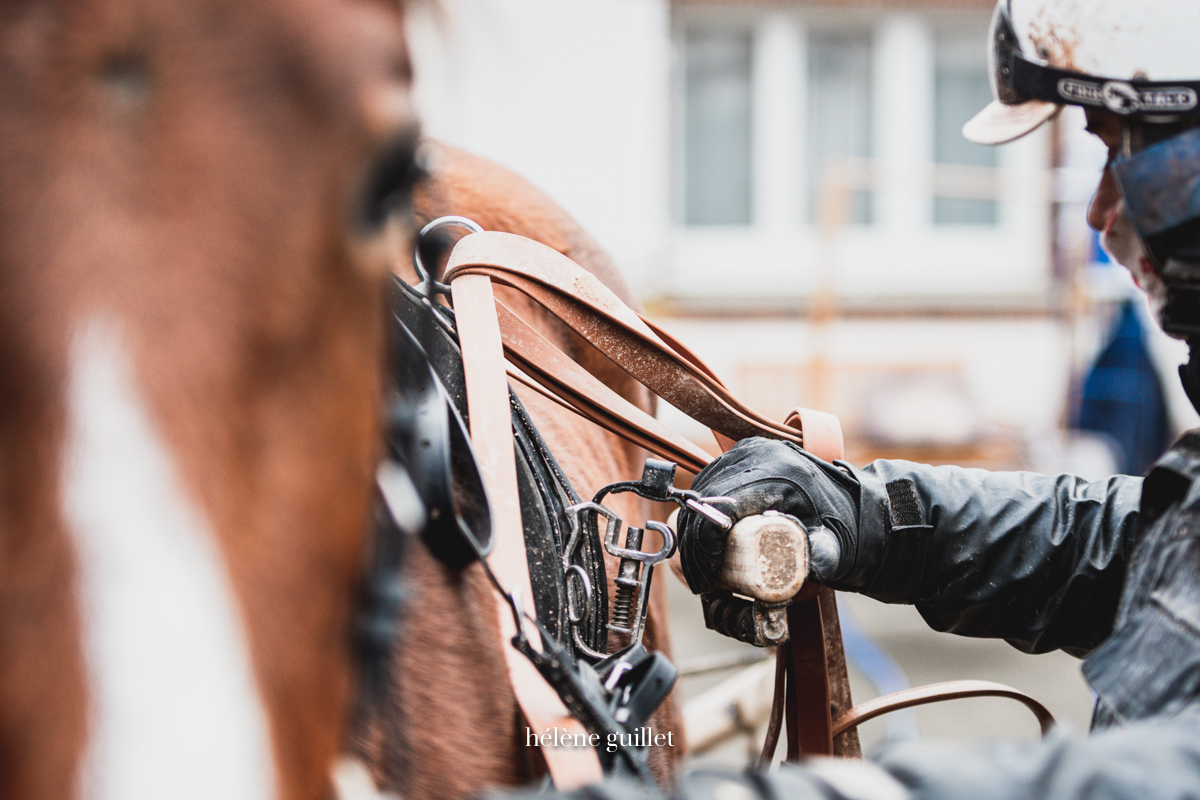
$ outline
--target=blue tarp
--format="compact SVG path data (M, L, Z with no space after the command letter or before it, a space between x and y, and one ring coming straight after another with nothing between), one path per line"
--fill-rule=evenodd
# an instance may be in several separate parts
M1104 434L1116 446L1119 471L1124 474L1141 475L1170 445L1172 432L1168 417L1164 391L1147 349L1145 332L1132 301L1124 301L1108 342L1085 376L1077 414L1071 426L1076 429Z

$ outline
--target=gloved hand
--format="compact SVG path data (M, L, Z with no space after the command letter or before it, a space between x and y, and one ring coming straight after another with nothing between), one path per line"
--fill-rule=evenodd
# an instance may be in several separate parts
M855 562L858 530L859 481L847 470L825 462L789 442L754 437L740 441L736 446L709 464L694 480L692 488L704 496L725 496L734 499L733 507L721 506L735 520L772 510L797 518L807 531L810 549L809 579L823 583L838 578ZM713 591L720 573L728 531L721 530L702 516L685 508L680 512L678 524L680 558L685 577L692 592L699 594Z

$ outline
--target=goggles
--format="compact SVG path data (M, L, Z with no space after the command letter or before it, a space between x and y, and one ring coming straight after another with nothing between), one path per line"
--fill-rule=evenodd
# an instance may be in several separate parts
M1160 275L1167 288L1166 302L1160 313L1160 322L1167 333L1180 338L1195 339L1200 336L1200 128L1192 128L1115 161L1112 170L1135 228L1159 268Z

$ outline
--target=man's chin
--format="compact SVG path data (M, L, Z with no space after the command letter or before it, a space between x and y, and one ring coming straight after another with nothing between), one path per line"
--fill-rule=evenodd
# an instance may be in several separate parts
M1150 260L1140 239L1134 234L1130 224L1128 232L1119 230L1110 235L1108 231L1101 234L1101 246L1112 260L1128 270L1134 283L1145 296L1152 316L1160 328L1164 328L1164 312L1167 296L1167 288Z

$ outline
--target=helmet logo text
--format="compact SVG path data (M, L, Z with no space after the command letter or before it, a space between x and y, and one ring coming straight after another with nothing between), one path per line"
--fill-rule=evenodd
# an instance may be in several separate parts
M1058 82L1058 92L1061 97L1070 102L1098 105L1103 105L1103 95L1102 88L1099 84L1073 79L1063 79Z
M1125 115L1133 114L1141 108L1141 99L1137 90L1129 83L1118 81L1111 81L1104 84L1101 93L1104 106L1114 113Z
M1069 103L1104 107L1112 113L1127 115L1138 113L1179 113L1195 110L1198 104L1197 92L1189 87L1173 87L1142 89L1126 81L1093 82L1074 78L1062 78L1056 84L1057 93L1062 100Z

